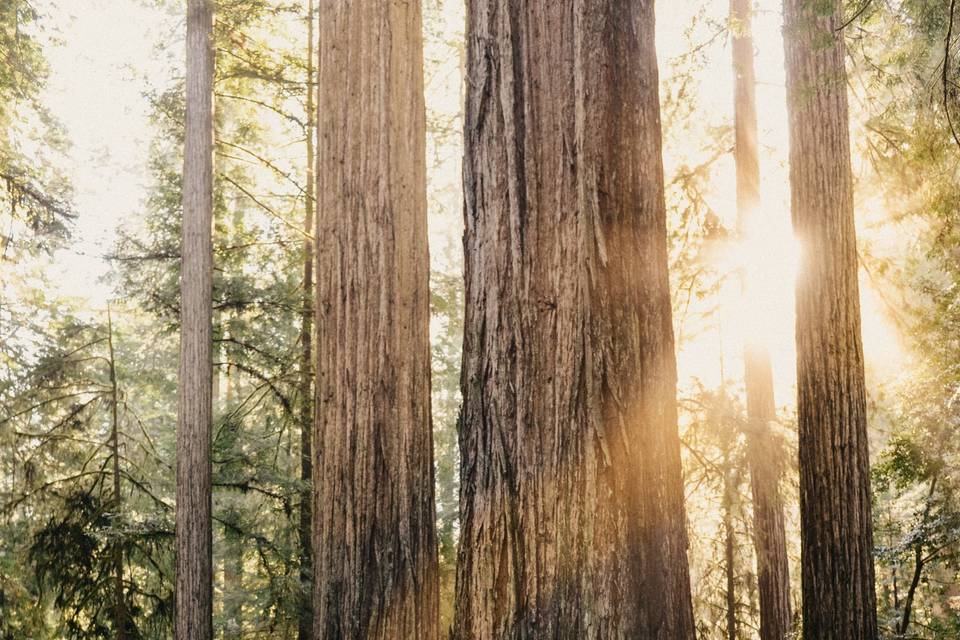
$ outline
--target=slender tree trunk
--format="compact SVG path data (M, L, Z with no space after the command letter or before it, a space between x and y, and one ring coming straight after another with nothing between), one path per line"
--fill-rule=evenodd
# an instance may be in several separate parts
M243 585L243 569L244 543L243 534L238 528L241 520L239 510L235 507L231 507L224 516L229 523L224 529L224 553L223 570L224 616L227 622L223 637L238 639L243 638L243 602L244 598Z
M436 640L438 636L438 570L430 402L429 285L426 215L425 118L420 0L346 0L325 3L319 30L317 220L317 295L317 334L316 429L314 433L315 637L321 640Z
M223 548L223 580L224 616L227 621L224 638L243 639L243 611L244 593L243 589L244 549L244 537L242 517L242 508L238 505L236 497L231 496L224 514L225 518ZM239 446L241 424L231 417L224 427L231 430L227 455L233 460L224 466L224 471L235 477L242 452ZM230 416L234 407L236 376L237 372L230 364L228 355L224 378L224 394L222 410L225 416ZM226 338L230 337L228 333L224 332Z
M755 340L747 340L744 354L748 420L747 453L753 499L754 535L761 617L760 640L783 640L791 631L789 566L787 554L783 503L780 491L783 455L770 431L770 423L776 420L772 370L766 346ZM731 15L735 32L733 47L735 78L735 114L738 221L742 233L749 232L750 216L760 215L760 185L753 42L751 32L751 10L749 0L731 0Z
M676 371L667 267L666 231L653 2L475 0L468 5L468 79L465 137L466 304L461 439L461 530L453 636L454 640L599 639L689 640L694 637L676 409Z
M803 607L803 635L810 640L874 640L877 629L866 408L849 135L848 110L841 0L785 0L784 9L793 224L805 255L797 285L797 352Z
M112 321L112 314L108 304L107 312L108 328L109 378L111 389L111 444L113 492L113 503L112 510L118 521L122 511L122 503L120 465L119 438L118 403L119 399L116 369ZM126 601L124 591L124 558L122 545L117 540L114 544L113 553L114 577L114 630L116 640L124 640L128 637L127 630L127 618Z
M724 476L724 488L722 508L723 513L725 570L726 586L726 630L728 640L737 640L738 632L735 553L736 549L736 533L734 525L734 510L738 483L730 457L729 446L725 453Z
M776 420L772 370L766 346L757 339L748 337L744 353L748 422L747 439L747 455L753 501L754 527L753 537L756 557L760 611L760 640L783 640L791 630L790 584L783 506L780 487L783 464L783 455L771 433L770 424ZM731 0L731 25L733 32L733 59L735 83L735 154L737 177L738 224L741 234L750 233L751 217L760 215L760 181L753 40L751 26L751 0ZM744 280L744 293L750 297L750 283Z
M186 119L183 185L183 243L182 248L179 419L177 434L176 547L176 588L175 637L179 640L208 640L212 637L211 433L212 398L211 328L212 310L212 202L213 84L214 62L213 39L213 6L211 0L188 0L187 23Z
M312 474L313 390L313 359L312 352L313 330L313 263L315 258L311 236L314 230L315 164L314 138L315 134L315 110L314 35L315 13L314 0L308 0L307 91L306 163L307 167L304 230L307 236L304 240L303 292L301 326L300 397L301 401L300 410L301 439L300 444L300 478L304 488L301 492L298 529L300 550L299 575L302 592L299 611L298 640L313 640L313 618L312 519L311 496Z
M780 483L784 467L784 452L773 436L769 425L776 420L772 372L769 356L765 348L755 344L745 346L745 356L748 426L746 442L752 494L754 523L753 539L757 563L757 577L760 607L760 640L782 640L789 635L792 628L789 569L786 541L784 509L780 488Z
M911 621L912 607L917 589L918 589L927 560L923 554L923 540L918 540L914 547L914 572L904 602L904 610L900 621L897 626L898 637L906 637ZM931 480L926 503L921 519L921 527L925 527L928 522L939 477L939 473L935 473Z

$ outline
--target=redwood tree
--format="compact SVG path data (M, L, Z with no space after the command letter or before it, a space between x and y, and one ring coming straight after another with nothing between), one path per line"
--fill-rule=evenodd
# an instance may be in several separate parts
M842 7L841 0L784 0L785 44L790 137L790 170L793 222L804 256L796 291L797 315L798 400L804 637L813 640L871 640L877 637L868 445L849 131Z
M760 609L760 640L783 640L789 632L791 625L789 569L780 482L783 468L783 455L770 429L770 423L776 420L772 367L766 345L750 335L745 345L744 356L748 420L747 439L747 455L750 472L754 520L753 536L757 563L757 575ZM751 30L751 0L731 0L731 19L735 89L735 161L736 165L738 224L741 234L749 233L751 217L761 215L760 181L754 52L754 45ZM744 281L745 295L750 296L750 282Z
M421 16L420 0L347 0L323 3L319 34L318 96L317 245L317 359L314 485L315 637L322 640L435 640L438 636L438 576L430 410L429 275L426 218L425 111L423 91Z
M462 640L550 638L593 639L640 638L680 640L694 638L676 410L676 369L669 288L653 0L534 1L476 0L468 3L465 192L466 303L461 440L461 531L453 639Z
M213 27L213 5L211 0L189 0L187 8L185 143L184 147L181 294L180 314L181 326L179 386L179 414L177 438L175 637L179 640L206 640L212 638L212 566L211 491L212 373L212 247L213 83L214 70Z

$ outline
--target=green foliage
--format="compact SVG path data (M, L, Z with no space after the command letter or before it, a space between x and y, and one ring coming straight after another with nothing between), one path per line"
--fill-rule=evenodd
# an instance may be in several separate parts
M956 41L948 41L950 4L928 0L902 0L891 3L874 3L848 38L857 70L854 95L865 110L866 118L862 152L872 170L860 188L881 194L887 218L879 224L886 233L910 237L910 244L899 244L895 253L878 241L863 243L861 254L868 272L883 289L913 355L909 374L873 392L873 421L889 430L889 437L875 460L874 476L878 587L881 623L895 637L954 638L960 617L960 602L952 586L958 579L957 555L960 550L960 503L957 498L958 428L957 402L960 385L960 307L957 303L960 193L957 157L960 152L951 130L951 118L956 108Z
M70 191L68 183L50 162L50 151L55 153L65 145L61 131L38 98L47 78L47 67L42 48L40 13L29 0L7 0L0 7L0 209L9 220L0 239L0 260L17 261L40 250L50 250L65 237L72 214L69 204Z

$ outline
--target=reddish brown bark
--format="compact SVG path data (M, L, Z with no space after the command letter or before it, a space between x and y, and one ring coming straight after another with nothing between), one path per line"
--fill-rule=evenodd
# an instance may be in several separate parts
M803 608L803 635L810 640L871 640L877 637L868 446L851 161L841 0L784 0L785 35L793 223L804 254L797 286L797 349Z
M211 0L189 0L187 5L186 72L186 118L183 181L183 200L179 417L177 435L175 639L180 640L208 640L212 638L211 433L212 429L212 256L213 94L214 57L213 40L213 6Z
M466 304L461 441L461 533L453 639L464 640L556 638L597 639L639 638L680 640L694 638L675 398L676 377L668 276L653 2L475 0L468 5L468 82L465 137Z
M314 636L321 640L435 640L438 636L438 578L430 408L429 269L426 222L425 135L420 1L416 0L347 0L325 3L319 32L318 107L317 238L317 333L316 428L314 435L315 599Z

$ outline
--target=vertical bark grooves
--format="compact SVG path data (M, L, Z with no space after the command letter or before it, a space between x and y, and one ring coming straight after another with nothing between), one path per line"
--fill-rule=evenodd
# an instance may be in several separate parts
M312 351L313 335L314 293L313 273L314 253L312 235L314 231L315 201L315 152L314 143L316 115L315 110L314 36L315 14L314 0L308 0L307 15L307 89L306 163L307 167L304 230L307 236L304 240L303 291L300 341L301 345L300 374L300 478L303 485L300 498L298 531L300 551L299 564L299 575L302 593L300 600L298 627L298 640L313 640L313 572L311 488L312 484L313 380L313 355Z
M797 334L801 528L802 532L803 637L818 640L876 639L877 635L868 446L851 169L844 40L840 31L843 4L839 1L784 0L785 44L791 152L792 213L795 231L802 244L804 259L797 285Z
M653 1L573 0L528 3L515 0L475 0L468 4L468 78L465 137L466 304L461 439L461 533L453 639L462 640L549 638L606 639L639 638L680 640L694 637L675 400L676 376L668 281Z
M321 4L323 18L319 28L317 220L317 312L317 374L314 481L315 637L321 639L437 640L438 635L438 577L430 406L429 277L426 218L425 111L423 92L420 0L348 0Z
M212 402L212 252L213 76L214 72L213 11L211 0L188 0L187 13L186 123L184 155L181 290L181 323L179 413L177 436L176 541L176 604L175 637L179 640L204 640L212 638L211 426Z
M770 423L776 420L772 370L766 346L748 339L744 354L748 422L747 441L747 455L751 478L754 520L754 544L757 561L758 588L760 604L760 640L783 640L791 629L790 585L783 505L780 489L783 455L770 431ZM760 215L760 182L754 50L751 28L751 0L731 0L731 18L733 33L733 59L735 83L735 155L737 182L738 225L742 233L749 233L750 217Z

